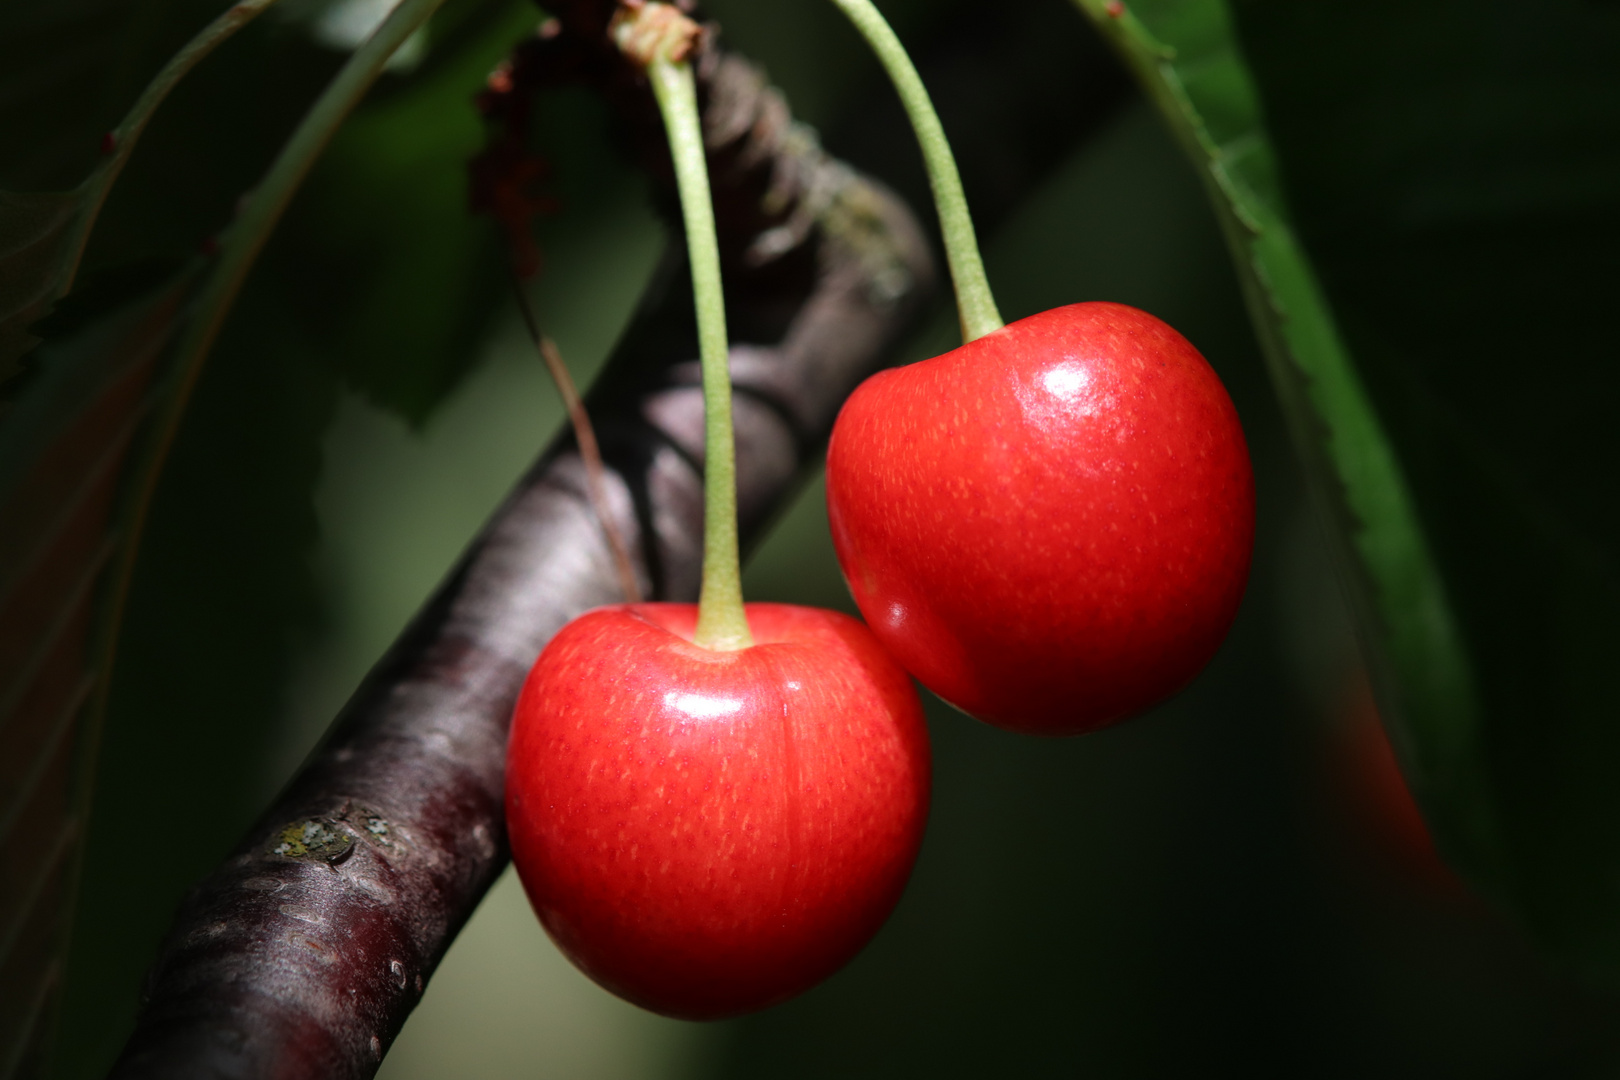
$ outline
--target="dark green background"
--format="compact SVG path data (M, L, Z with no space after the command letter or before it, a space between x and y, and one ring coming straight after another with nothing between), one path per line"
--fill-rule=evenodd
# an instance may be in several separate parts
M1620 1065L1614 1000L1551 969L1503 919L1404 861L1339 766L1360 665L1224 250L1198 182L1149 109L1096 76L1108 56L1064 0L911 3L883 5L938 80L946 129L1006 136L958 138L970 201L984 212L989 273L1009 319L1082 298L1131 302L1173 322L1226 379L1250 437L1261 504L1254 573L1237 628L1209 671L1174 703L1120 729L1067 743L1022 740L930 706L938 775L930 832L913 883L889 925L849 969L798 1001L746 1020L703 1028L655 1019L616 1002L561 965L505 881L468 930L385 1066L386 1076L540 1076L1608 1076ZM461 163L482 137L467 100L492 62L534 19L525 7L456 2L439 21L426 65L385 80L324 161L258 269L203 382L155 508L119 664L70 981L60 1076L99 1076L129 1028L142 971L182 890L226 851L517 473L558 426L558 412L504 301L488 226L465 218ZM1535 709L1538 671L1600 671L1583 619L1612 622L1613 450L1600 374L1614 356L1593 311L1614 295L1613 87L1594 77L1573 93L1492 92L1501 50L1548 84L1613 49L1613 4L1559 5L1564 28L1590 24L1582 42L1498 4L1349 5L1236 4L1301 227L1380 405L1431 488L1456 471L1415 400L1498 418L1479 441L1524 467L1515 482L1571 510L1596 554L1563 590L1582 597L1542 657L1480 656L1511 709ZM301 25L271 17L223 49L178 92L141 147L90 252L92 268L192 248L220 225L338 58L308 45ZM566 212L542 226L547 268L536 302L576 372L588 378L622 326L662 243L639 180L617 163L592 100L560 94L543 122ZM920 172L908 145L882 133L889 90L835 11L820 0L710 3L731 44L761 61L830 146L920 200ZM23 134L104 127L152 66L211 12L211 4L175 3L143 11L117 79L37 105ZM813 483L750 564L749 596L847 607ZM1518 558L1495 557L1460 510L1458 502L1423 504L1447 558L1485 560L1461 603L1478 626L1499 615L1488 581L1532 612L1545 594L1532 533ZM6 162L8 184L74 177L71 152L52 164ZM951 347L953 318L942 303L904 358ZM1502 145L1543 149L1516 171L1490 156ZM1017 89L1035 103L1009 119L995 112ZM1517 176L1482 204L1477 177ZM1453 110L1425 127L1413 101ZM1524 360L1514 372L1497 362L1509 344ZM1594 715L1570 730L1613 733Z

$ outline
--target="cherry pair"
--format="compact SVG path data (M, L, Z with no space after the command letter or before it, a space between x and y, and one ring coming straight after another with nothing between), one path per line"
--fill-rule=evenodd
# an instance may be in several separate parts
M645 66L669 128L692 259L707 412L705 558L699 605L629 605L592 611L564 628L540 655L517 704L508 758L507 814L514 861L543 924L564 952L600 984L638 1004L674 1016L709 1019L758 1009L796 994L842 966L875 932L897 901L921 843L930 785L927 735L907 671L959 709L1009 730L1052 735L1086 732L1144 710L1184 686L1213 655L1233 619L1247 576L1254 520L1253 480L1238 416L1213 370L1185 339L1151 315L1115 303L1072 304L1003 327L987 287L950 152L909 60L868 0L839 0L888 65L921 137L940 210L967 343L947 355L875 376L855 391L838 418L828 452L828 507L839 563L868 625L819 609L741 603L727 353L712 219L691 72L684 61L697 29L669 4L625 6L613 29L622 50Z

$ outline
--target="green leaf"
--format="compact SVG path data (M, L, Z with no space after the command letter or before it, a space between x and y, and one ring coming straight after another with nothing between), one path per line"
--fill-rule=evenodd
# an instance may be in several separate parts
M61 956L84 825L88 779L107 644L103 597L122 547L118 524L126 471L157 399L165 349L174 331L189 279L181 277L131 303L122 304L40 348L40 368L0 430L0 789L0 853L7 870L0 892L0 984L8 997L0 1026L0 1069L7 1075L41 1038L61 975Z
M1291 4L1257 0L1143 0L1126 8L1076 0L1123 53L1199 168L1222 220L1296 445L1331 521L1342 571L1391 735L1444 853L1476 886L1513 912L1548 949L1611 978L1620 967L1620 686L1607 672L1620 648L1620 517L1607 490L1620 468L1609 412L1620 381L1602 311L1611 304L1620 235L1620 14L1597 5L1557 4L1526 20L1521 11L1451 3L1381 9L1353 3Z
M1144 0L1111 14L1104 0L1076 0L1123 55L1188 152L1206 185L1228 241L1270 372L1320 508L1331 523L1337 561L1372 669L1383 713L1413 788L1448 856L1488 893L1503 895L1506 883L1497 816L1485 767L1480 710L1473 666L1405 474L1281 202L1271 145L1263 127L1256 89L1235 41L1226 6L1217 0Z
M0 435L0 722L0 858L8 868L0 892L0 1077L35 1069L60 990L67 919L72 910L97 743L138 546L162 468L209 353L259 252L316 159L403 40L424 23L443 0L404 0L350 59L309 110L224 237L218 258L194 266L144 301L117 305L101 319L70 310L53 340L41 346L33 377L19 390ZM70 287L90 227L121 164L156 105L197 59L274 0L243 0L172 59L114 135L118 150L75 192L59 197L17 197L0 204L5 260L0 266L0 326L21 338L36 315Z
M339 386L286 317L283 298L256 285L244 295L194 397L156 492L133 573L96 757L93 808L85 838L84 871L74 914L55 1064L57 1077L104 1077L131 1029L143 974L187 889L230 848L267 799L267 754L286 709L286 683L324 616L312 558L318 531L311 493L323 464L322 443L339 396ZM53 348L59 315L51 317L44 351ZM97 282L93 277L62 306L67 309Z
M456 39L435 46L428 65L392 93L360 106L328 151L287 223L281 253L273 253L264 267L293 301L292 311L355 390L417 424L459 383L478 353L495 310L509 303L510 288L504 279L504 257L491 221L468 212L467 162L484 145L484 123L471 102L498 61L534 28L540 16L527 0L507 0L464 15Z

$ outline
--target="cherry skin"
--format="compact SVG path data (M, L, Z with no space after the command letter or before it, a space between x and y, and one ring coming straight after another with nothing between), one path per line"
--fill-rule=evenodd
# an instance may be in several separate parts
M1213 369L1182 335L1148 313L1114 303L1085 303L1054 309L1004 327L939 357L876 374L857 389L837 419L827 457L827 497L833 538L846 581L873 631L904 667L943 699L988 723L1022 732L1057 736L1087 732L1141 712L1185 686L1213 656L1233 620L1247 580L1254 528L1254 488L1248 452L1235 409Z
M844 965L879 928L901 895L924 833L930 786L930 752L921 709L911 682L859 621L830 611L771 603L745 606L756 645L737 651L713 651L693 644L696 605L640 604L597 609L567 625L542 652L519 697L509 744L506 807L513 861L540 920L563 952L600 985L649 1010L686 1019L714 1019L764 1008L807 989Z

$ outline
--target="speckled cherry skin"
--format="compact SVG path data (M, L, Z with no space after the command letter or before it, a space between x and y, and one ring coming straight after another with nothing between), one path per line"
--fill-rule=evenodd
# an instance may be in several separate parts
M1023 319L941 356L872 376L848 400L836 422L827 457L827 496L832 534L846 580L874 633L907 669L942 698L988 723L1022 732L1057 736L1087 732L1139 713L1184 687L1212 657L1234 619L1247 579L1255 526L1252 469L1237 413L1214 371L1188 341L1158 318L1125 305L1096 302L1066 306Z
M686 1019L713 1019L765 1008L807 989L844 965L881 926L901 894L923 837L931 784L927 731L913 684L859 621L832 611L776 604L746 605L755 646L721 653L693 645L695 605L643 604L599 609L570 622L541 653L517 703L509 747L506 799L512 858L539 918L560 948L598 984L649 1010Z

